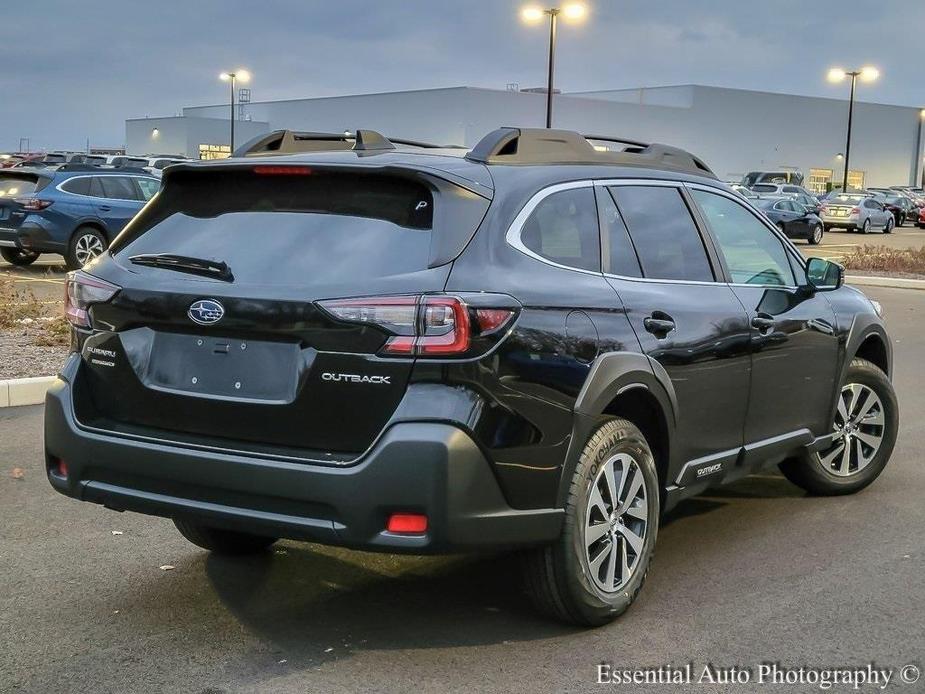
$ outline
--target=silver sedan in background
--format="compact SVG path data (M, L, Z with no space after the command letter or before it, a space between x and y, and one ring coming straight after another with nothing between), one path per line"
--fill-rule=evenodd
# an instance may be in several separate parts
M823 222L825 232L833 228L844 228L850 231L860 231L867 234L874 229L881 230L885 233L890 233L895 224L894 216L882 204L871 196L863 193L839 193L825 199L820 210L820 216Z

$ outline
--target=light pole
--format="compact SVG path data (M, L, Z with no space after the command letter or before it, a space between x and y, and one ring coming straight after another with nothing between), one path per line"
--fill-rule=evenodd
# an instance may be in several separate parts
M250 78L250 73L243 69L239 69L235 72L224 72L219 75L221 80L230 82L230 153L233 154L234 150L235 98L235 94L236 80L246 84Z
M829 82L836 83L842 82L845 78L850 77L851 81L850 92L846 142L844 160L844 170L842 192L847 194L850 152L853 112L857 79L860 77L862 81L869 82L875 81L879 76L879 71L876 67L866 66L858 70L845 70L841 68L833 68L829 70L827 77Z
M526 7L521 10L521 18L528 23L538 23L545 16L549 16L549 38L546 111L546 128L552 128L552 107L554 83L554 68L557 37L558 19L560 15L568 21L578 22L584 19L588 11L584 4L576 2L567 4L560 8L552 8Z

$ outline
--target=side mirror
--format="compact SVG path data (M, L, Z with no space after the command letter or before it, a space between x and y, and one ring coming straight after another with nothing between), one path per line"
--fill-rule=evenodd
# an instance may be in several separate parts
M817 257L813 257L808 260L806 267L808 284L810 289L814 291L833 291L844 285L844 267L836 263Z

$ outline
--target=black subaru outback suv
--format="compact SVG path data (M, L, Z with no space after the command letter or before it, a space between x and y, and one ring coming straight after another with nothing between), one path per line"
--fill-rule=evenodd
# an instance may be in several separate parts
M661 516L681 499L777 463L792 482L815 494L845 494L862 489L879 475L893 452L899 412L891 381L891 346L875 303L844 283L841 267L817 258L806 262L785 237L693 155L678 149L553 130L500 129L468 151L392 142L369 130L350 137L282 131L251 142L227 161L175 165L165 171L163 188L99 259L68 278L66 311L73 328L73 351L46 399L47 477L58 492L107 507L169 517L190 541L211 551L236 554L259 551L283 537L371 550L420 554L507 547L523 549L527 589L540 608L563 620L590 625L606 623L629 607L647 575Z

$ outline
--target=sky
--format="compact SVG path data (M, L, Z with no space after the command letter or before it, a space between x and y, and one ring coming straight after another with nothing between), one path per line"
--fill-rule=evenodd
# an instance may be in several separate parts
M546 27L524 25L518 13L530 0L323 0L34 0L5 3L0 57L0 151L16 150L22 137L29 137L32 149L83 149L88 141L95 146L122 146L125 118L175 115L185 106L225 103L228 86L217 79L220 71L246 67L252 74L252 97L254 101L467 85L503 89L512 82L523 88L545 85L547 40ZM876 3L853 0L585 0L590 12L584 24L560 26L557 56L557 85L563 92L692 83L840 98L847 96L847 84L831 85L824 78L829 67L874 64L883 74L876 83L859 86L860 100L925 107L925 0L881 0Z

